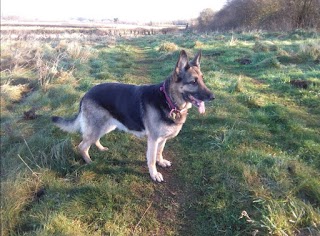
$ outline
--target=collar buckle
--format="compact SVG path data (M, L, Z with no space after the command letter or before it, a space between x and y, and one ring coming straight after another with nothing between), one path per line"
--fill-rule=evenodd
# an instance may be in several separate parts
M170 98L165 89L166 81L164 81L162 86L160 87L160 91L162 91L164 93L166 100L167 103L170 109L171 109L168 115L168 118L170 118L174 120L182 118L181 117L181 113L188 109L185 108L181 110L176 107L173 102Z

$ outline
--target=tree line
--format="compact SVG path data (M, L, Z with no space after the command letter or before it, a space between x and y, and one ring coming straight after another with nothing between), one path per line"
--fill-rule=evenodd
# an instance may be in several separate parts
M320 0L229 0L223 8L219 11L215 12L211 9L204 9L200 14L197 20L196 28L201 31L216 30L251 30L255 29L272 30L283 30L306 29L320 29Z

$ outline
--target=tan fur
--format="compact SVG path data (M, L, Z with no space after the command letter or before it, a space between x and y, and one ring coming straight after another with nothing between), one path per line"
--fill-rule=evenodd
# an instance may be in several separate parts
M69 132L73 132L77 130L81 131L83 140L78 147L83 158L86 163L90 163L92 161L89 154L89 150L92 144L95 144L100 151L104 151L109 150L100 143L100 137L116 129L119 129L133 134L140 137L146 135L147 137L147 162L150 175L154 181L161 182L164 180L162 174L157 170L156 163L162 167L167 167L171 166L171 162L165 159L162 154L167 140L176 136L180 131L187 118L187 110L192 106L189 100L186 99L185 93L196 93L201 90L204 93L211 94L204 84L200 67L200 59L201 55L199 52L189 64L185 51L182 51L173 73L166 81L168 90L168 95L177 108L183 111L175 118L170 122L166 122L161 115L160 108L153 105L146 105L144 112L143 110L142 118L145 130L141 131L134 131L129 129L112 115L109 111L93 101L84 97L82 100L80 112L77 117L72 120L68 120L58 117L54 117L53 121L62 129ZM196 80L199 84L199 87L188 83ZM131 98L124 98L123 101L124 102ZM135 104L137 108L142 104Z

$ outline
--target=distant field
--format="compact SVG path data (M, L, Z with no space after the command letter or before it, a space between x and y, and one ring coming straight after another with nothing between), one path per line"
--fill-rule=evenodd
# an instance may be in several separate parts
M210 33L201 35L183 31L137 37L101 34L93 30L81 38L77 34L50 32L51 37L41 37L40 31L32 32L32 37L18 31L1 33L1 235L173 235L320 235L320 33L307 31L281 32ZM162 184L151 182L145 161L146 141L121 132L113 132L100 140L110 150L101 154L94 146L91 150L93 164L85 165L76 148L81 135L65 133L52 125L50 117L56 115L67 117L77 113L80 99L89 88L102 82L119 82L137 84L157 83L163 81L172 71L182 48L191 56L201 49L203 54L201 67L208 87L216 94L216 100L207 104L206 114L202 116L195 110L191 110L187 122L178 136L167 144L164 154L174 165L169 169L161 169L166 182Z
M124 29L141 28L152 29L150 28L158 29L170 27L185 28L184 25L177 25L162 23L155 23L145 24L133 23L129 24L122 23L100 22L91 22L85 21L83 22L74 20L57 22L55 21L8 21L2 20L1 25L8 28L11 27L25 27L22 29L27 30L31 27L44 27L69 28L111 28Z
M86 38L90 37L90 41L95 36L107 36L128 37L146 35L151 35L172 33L176 33L185 29L185 25L173 25L169 24L153 25L125 24L99 23L88 23L75 21L65 22L15 22L5 21L1 23L1 38L6 39L45 39L61 39L78 37L79 38Z

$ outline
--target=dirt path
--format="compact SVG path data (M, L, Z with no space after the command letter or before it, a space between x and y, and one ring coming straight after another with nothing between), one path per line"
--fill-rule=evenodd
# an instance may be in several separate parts
M158 169L163 175L165 179L165 183L154 183L155 196L154 197L152 207L157 211L157 221L161 223L160 230L156 235L165 235L167 229L171 227L174 234L178 234L178 232L188 232L188 219L184 218L186 217L185 207L188 196L189 195L186 190L185 183L178 177L179 163L181 160L181 154L177 151L172 150L172 142L168 141L171 143L164 149L164 155L167 159L172 161L173 165L169 168L158 167ZM149 50L144 49L136 45L132 45L135 49L137 56L135 75L140 76L148 76L152 84L152 69L149 67L154 63L158 63L158 59L153 57Z

